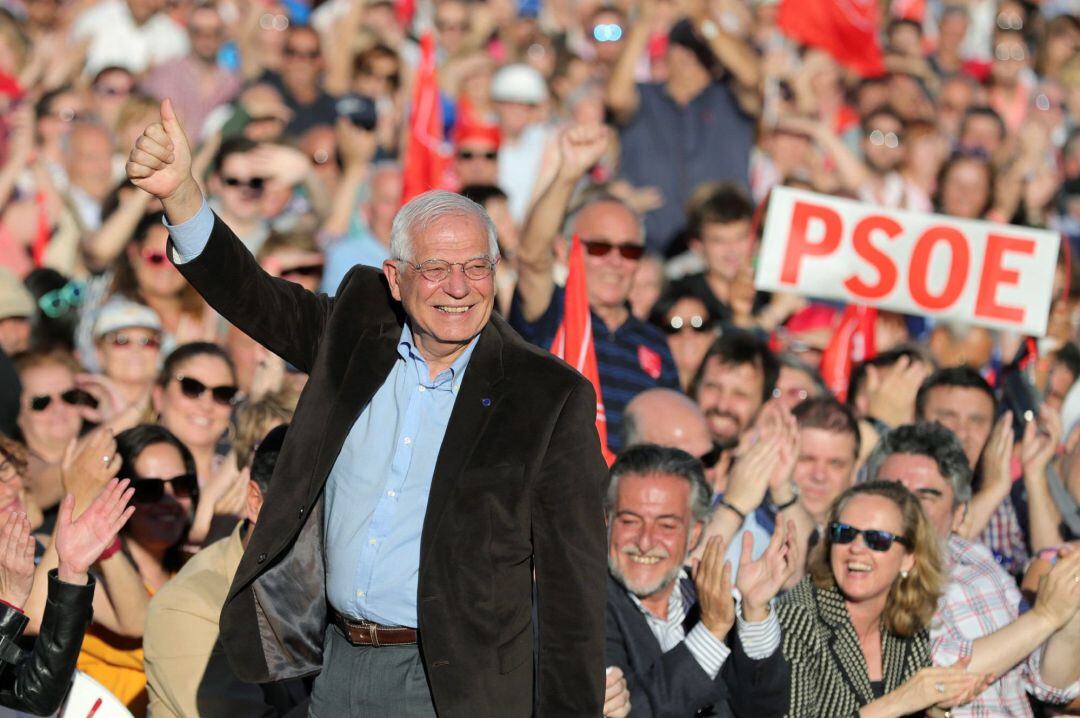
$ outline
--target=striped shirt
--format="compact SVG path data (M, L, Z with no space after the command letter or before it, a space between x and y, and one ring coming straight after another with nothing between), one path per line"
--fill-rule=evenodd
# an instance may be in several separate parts
M696 602L696 595L693 583L684 570L675 588L670 594L666 619L658 617L647 609L634 594L629 593L630 598L642 613L662 652L666 653L685 641L688 650L710 679L715 679L731 650L700 621L687 634L683 625L687 615ZM736 590L736 627L740 640L748 657L755 660L767 658L779 647L781 634L776 612L770 609L768 617L760 622L748 622L743 619L741 609L741 599Z
M602 396L607 422L608 448L616 454L622 447L621 424L626 405L638 394L648 389L659 387L680 390L678 375L665 335L657 328L630 315L620 327L611 331L595 312L591 312L593 335ZM526 321L520 310L520 297L515 294L509 317L510 325L530 343L549 350L563 318L565 295L563 287L556 287L547 310L534 322Z

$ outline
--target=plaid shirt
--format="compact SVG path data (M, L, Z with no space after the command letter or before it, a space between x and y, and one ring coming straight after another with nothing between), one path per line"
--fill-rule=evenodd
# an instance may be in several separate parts
M1017 575L1023 572L1030 557L1024 533L1013 502L1010 496L1006 496L991 516L986 527L980 536L979 541L989 548L995 559L1009 574Z
M950 581L940 602L931 629L931 654L934 665L947 666L972 653L974 641L1001 629L1018 618L1021 596L1015 582L997 562L985 546L965 540L953 535L949 540ZM1005 673L971 703L952 709L953 718L1032 717L1033 713L1026 694L1030 693L1039 699L1051 703L1067 703L1080 695L1080 681L1064 689L1055 689L1040 679L1040 663L1044 647L1038 647L1028 658Z

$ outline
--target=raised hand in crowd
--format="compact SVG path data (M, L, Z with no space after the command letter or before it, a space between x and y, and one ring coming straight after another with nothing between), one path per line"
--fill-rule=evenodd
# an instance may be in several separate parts
M187 137L169 99L162 101L160 112L161 121L151 124L136 141L126 165L126 171L133 184L161 200L170 221L175 224L191 218L199 209L203 201L202 194L191 172L192 156Z
M1049 484L1049 474L1052 470L1052 464L1062 440L1063 430L1060 412L1044 404L1039 407L1037 416L1026 424L1020 446L1020 459L1023 470L1024 485L1027 495L1029 524L1028 537L1032 550L1036 552L1045 548L1056 547L1062 543L1061 526L1062 519L1061 512L1052 496Z
M969 702L989 686L993 679L991 674L969 673L966 669L971 657L966 657L949 667L925 667L898 688L862 709L859 714L861 718L897 718L929 709L936 708L946 710Z
M64 490L74 497L77 515L86 509L104 487L120 470L122 461L117 451L117 445L112 430L107 427L97 427L80 438L71 440L65 452L61 467L61 473Z
M603 713L604 718L625 718L630 714L631 708L630 695L625 677L621 668L617 666L612 666L607 668L605 679L605 693Z
M1041 618L1055 631L1070 621L1080 608L1080 550L1070 550L1062 553L1053 568L1040 580L1039 587L1032 613Z
M243 518L246 502L249 471L238 469L235 451L217 459L211 476L200 489L200 497L188 536L189 543L196 546L208 544L230 532L238 519Z
M975 540L985 529L991 517L1012 488L1012 462L1015 439L1011 411L1006 411L997 420L985 445L980 461L983 477L980 489L972 498L962 524L957 533L965 538Z
M700 610L700 620L715 637L723 641L734 624L735 618L735 603L732 592L732 568L730 562L724 560L726 543L722 536L712 536L707 539L701 558L694 564L692 574Z
M869 416L891 427L895 427L912 422L915 416L915 402L918 389L932 369L926 362L914 360L902 355L895 364L882 370L872 366L867 366L867 393L869 401Z
M768 547L757 560L752 559L753 547L753 536L748 532L743 534L736 585L742 597L742 613L745 620L752 622L759 622L767 619L770 601L802 570L802 556L794 522L778 520Z
M95 563L106 549L114 543L120 530L135 511L135 507L128 505L134 493L127 479L121 480L111 479L105 488L78 517L74 517L76 502L74 495L68 494L61 503L55 535L55 546L58 559L58 577L66 583L83 584L87 583L89 567Z
M30 522L25 513L17 512L9 512L0 526L0 601L20 610L25 606L30 595L35 574L34 557L34 540L31 535Z

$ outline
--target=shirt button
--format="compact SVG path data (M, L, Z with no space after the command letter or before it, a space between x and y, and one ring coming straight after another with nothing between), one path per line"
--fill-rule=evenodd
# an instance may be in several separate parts
M408 446L412 444L412 438L410 437L405 437L403 441L404 444Z
M418 385L418 390L421 394L422 393L426 391L426 387L422 385Z
M371 539L369 539L369 544L374 546L375 545L377 544L377 539L373 538Z
M267 554L265 553L260 553L257 560L258 563L264 563L267 558Z
M391 497L395 497L396 496L396 492L394 490L390 490L387 492L387 496Z
M365 594L364 595L364 591L357 591L356 595L357 595L358 598L363 598Z

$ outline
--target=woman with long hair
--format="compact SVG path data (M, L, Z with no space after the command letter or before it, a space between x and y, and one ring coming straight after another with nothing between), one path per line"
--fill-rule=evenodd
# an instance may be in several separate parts
M899 717L936 707L946 709L969 700L987 685L989 677L965 672L966 661L949 668L930 667L928 629L945 582L937 539L916 497L898 483L874 481L853 486L838 497L830 510L823 539L810 556L809 575L779 600L777 611L783 631L783 651L792 668L791 703L787 716L822 716Z

